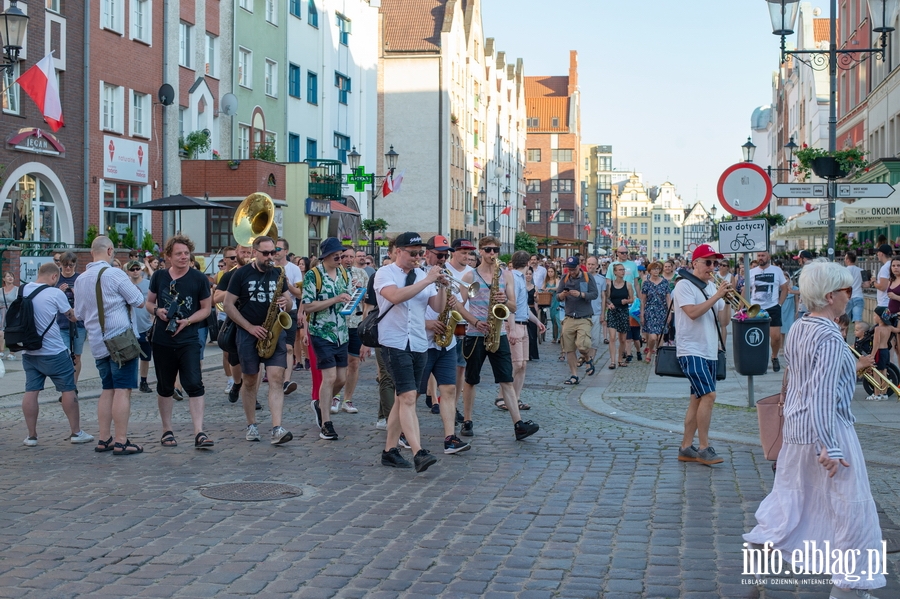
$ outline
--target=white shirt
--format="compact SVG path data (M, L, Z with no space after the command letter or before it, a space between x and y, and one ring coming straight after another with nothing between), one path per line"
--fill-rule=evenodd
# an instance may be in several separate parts
M890 268L891 260L887 260L881 267L878 274L878 283L883 279L886 281L890 281ZM889 298L887 294L887 290L883 291L877 288L877 307L887 307L889 303Z
M43 338L42 349L22 352L26 355L37 356L54 356L67 350L67 345L63 341L57 321L57 314L65 314L70 308L66 295L59 289L52 286L43 290L32 298L36 330L39 335L47 331ZM28 296L42 284L33 282L25 285L23 295Z
M133 284L126 273L120 269L112 267L107 262L99 261L88 264L85 271L77 280L75 286L75 311L77 318L84 321L90 344L91 352L95 359L101 359L110 356L103 340L114 337L133 327L127 308L130 304L133 310L143 306L145 299L139 288ZM101 277L101 294L104 304L104 326L105 334L101 333L96 296L96 283L99 272L103 267L108 267Z
M409 351L421 353L427 351L429 344L425 329L425 314L428 300L438 293L435 285L429 285L422 291L405 302L394 305L381 295L381 289L392 286L403 289L408 274L393 263L376 271L374 284L380 315L384 316L379 323L379 343L383 346L403 350L409 345ZM423 269L414 269L416 277L414 284L427 276Z
M539 264L538 266L533 269L533 282L537 290L543 289L547 274L547 271L545 267Z
M453 277L462 282L464 275L473 270L472 266L466 265L460 270L457 270L450 261L447 261L444 266L451 272ZM468 300L468 296L455 291L454 294L458 303L464 306ZM454 283L454 289L458 288Z
M672 295L674 307L676 334L676 353L677 357L688 356L696 356L709 360L717 360L718 350L717 313L725 308L725 302L721 299L717 300L712 309L708 310L694 321L683 311L682 306L697 305L704 303L708 297L716 294L716 285L711 281L706 284L706 298L699 288L686 279L681 279L676 285Z
M750 270L751 304L757 304L763 309L767 309L774 306L779 305L780 289L787 281L783 272L780 268L770 264L767 268L763 269L759 267L755 267Z
M846 267L850 272L853 278L851 298L854 299L858 298L863 299L861 269L854 264Z
M303 279L303 273L297 265L288 261L283 265L285 276L285 280L295 287L299 288L302 287ZM290 310L296 310L299 299L293 296L292 297Z
M594 279L598 290L598 297L594 300L592 300L592 308L594 316L601 317L604 313L604 295L607 285L607 280L604 275L599 273L591 275Z

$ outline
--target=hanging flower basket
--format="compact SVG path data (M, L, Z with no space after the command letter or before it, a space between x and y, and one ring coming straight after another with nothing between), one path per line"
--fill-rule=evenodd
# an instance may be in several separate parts
M844 179L850 172L843 169L835 157L829 156L824 156L811 160L811 168L814 174L821 178L829 180Z
M377 246L381 246L386 247L391 243L387 240L376 240L375 243Z
M848 177L857 177L868 171L868 164L865 151L856 147L852 147L832 152L819 148L810 147L804 143L802 147L794 156L796 161L795 176L802 181L807 181L811 173L828 180L842 179Z

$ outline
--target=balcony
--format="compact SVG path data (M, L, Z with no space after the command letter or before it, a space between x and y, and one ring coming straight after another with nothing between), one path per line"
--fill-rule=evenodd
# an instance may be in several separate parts
M256 159L244 160L181 160L182 193L193 197L228 198L243 198L253 193L264 192L274 199L281 200L286 199L285 175L285 165Z
M326 198L336 200L343 202L342 184L342 169L343 163L337 160L333 160L319 159L321 160L308 161L310 166L309 173L309 192L310 197L319 198Z

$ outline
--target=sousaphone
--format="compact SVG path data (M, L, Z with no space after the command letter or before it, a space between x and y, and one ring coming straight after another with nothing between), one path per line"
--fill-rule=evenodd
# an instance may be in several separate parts
M278 229L274 222L275 206L270 196L265 193L257 192L246 197L236 209L233 220L233 236L238 244L247 247L251 247L255 239L260 236L267 236L277 239L278 235Z

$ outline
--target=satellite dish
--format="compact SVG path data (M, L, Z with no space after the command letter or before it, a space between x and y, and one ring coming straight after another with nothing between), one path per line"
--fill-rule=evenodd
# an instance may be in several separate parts
M158 96L159 102L165 106L168 106L174 103L175 93L173 87L169 84L163 84L160 88L158 92Z
M206 137L210 137L211 135L211 133L209 129L205 128L202 131L202 132Z
M227 116L232 116L236 113L238 106L238 101L235 95L231 93L225 93L220 100L220 111Z

